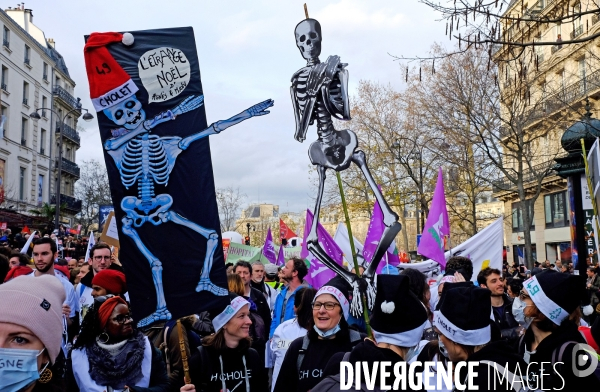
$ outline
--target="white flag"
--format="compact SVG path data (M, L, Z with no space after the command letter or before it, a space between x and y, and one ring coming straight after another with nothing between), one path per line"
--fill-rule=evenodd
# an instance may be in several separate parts
M477 276L480 271L488 267L502 270L504 241L503 236L503 217L500 218L466 241L445 253L446 260L453 256L463 256L469 258L473 264L473 275L471 280L476 283Z
M349 240L349 235L345 223L339 223L335 234L333 238L335 243L339 246L342 251L344 255L344 261L352 266L354 265L352 259L351 248ZM362 254L363 246L357 239L353 237L354 243L355 251Z
M37 231L34 231L30 236L25 244L21 250L20 253L26 254L32 242Z
M95 244L95 239L93 231L89 233L90 234L88 242L88 246L86 252L85 258L85 262L87 263L89 258L90 250Z

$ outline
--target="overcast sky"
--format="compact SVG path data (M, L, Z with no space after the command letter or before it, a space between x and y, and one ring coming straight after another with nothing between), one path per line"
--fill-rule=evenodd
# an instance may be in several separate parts
M83 58L83 35L96 31L129 31L160 28L190 26L194 28L205 98L205 104L208 122L225 119L267 98L275 99L270 115L249 120L210 138L216 187L237 186L248 196L247 203L260 202L280 205L280 211L300 211L312 205L307 150L310 143L316 139L316 127L312 126L303 145L293 139L295 127L289 92L290 76L305 64L295 44L293 31L296 24L304 18L303 0L201 1L108 0L100 1L35 0L26 2L24 7L33 9L34 23L44 31L47 38L55 38L57 50L64 56L72 79L77 83L75 94L81 98L85 108L92 109ZM444 33L445 24L435 21L440 17L416 0L348 0L330 1L308 2L309 16L321 22L323 39L321 59L336 53L349 66L351 94L355 91L358 81L363 79L390 84L398 89L403 89L403 72L389 54L425 55L434 42L448 43ZM96 121L80 123L87 130L81 134L81 147L77 153L77 163L89 159L104 160Z

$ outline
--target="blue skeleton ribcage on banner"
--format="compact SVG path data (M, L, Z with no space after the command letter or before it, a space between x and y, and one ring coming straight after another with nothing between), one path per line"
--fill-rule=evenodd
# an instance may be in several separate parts
M151 324L156 321L171 319L171 314L167 308L162 281L163 264L148 248L135 230L147 222L156 226L169 221L187 227L203 236L207 241L207 248L202 270L196 291L209 291L218 296L228 295L227 289L218 286L211 282L210 277L214 253L218 245L218 235L215 229L203 227L171 210L173 197L166 193L155 195L155 184L167 186L170 174L180 153L188 148L192 142L213 134L219 133L227 128L251 117L268 114L267 109L273 105L273 100L267 100L256 105L227 120L217 121L204 130L185 138L173 136L160 137L151 133L152 129L164 122L176 120L177 116L198 109L203 103L203 96L189 96L173 109L162 113L147 121L141 102L133 95L131 98L104 111L107 117L122 128L111 131L114 137L106 141L104 147L114 160L119 171L122 184L128 189L137 185L138 196L125 196L120 204L125 216L122 221L122 232L133 240L150 265L157 299L157 307L153 314L139 321L138 326L143 327Z

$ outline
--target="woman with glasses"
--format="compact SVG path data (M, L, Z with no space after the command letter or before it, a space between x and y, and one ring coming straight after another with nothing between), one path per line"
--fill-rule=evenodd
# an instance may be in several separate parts
M332 356L339 352L348 352L363 339L357 331L350 330L346 321L349 314L349 302L347 298L348 289L339 278L335 278L317 292L312 303L312 314L314 325L304 337L297 338L291 343L283 361L273 392L306 392L310 390L322 380L325 367Z
M585 282L583 277L558 272L551 270L545 270L524 282L519 297L515 298L512 311L515 318L526 330L519 343L519 353L527 364L530 377L544 382L544 389L572 391L577 387L581 390L598 390L600 383L594 374L596 363L591 362L592 355L586 354L586 347L580 345L586 342L576 325L569 317L572 313L578 310L582 300L585 296Z
M96 298L93 305L85 316L80 334L75 344L71 355L72 361L73 376L80 390L97 392L114 391L159 392L168 391L169 383L164 362L159 351L151 345L147 337L135 329L128 304L125 300L117 296L108 295Z

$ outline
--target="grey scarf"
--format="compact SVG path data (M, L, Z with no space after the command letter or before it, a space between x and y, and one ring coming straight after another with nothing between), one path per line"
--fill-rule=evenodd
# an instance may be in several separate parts
M128 339L122 348L117 353L112 353L105 349L99 346L97 342L90 344L86 349L89 362L90 376L99 386L109 386L115 389L122 389L126 386L132 386L142 378L142 369L141 365L144 357L145 343L144 335L137 330L132 337Z

